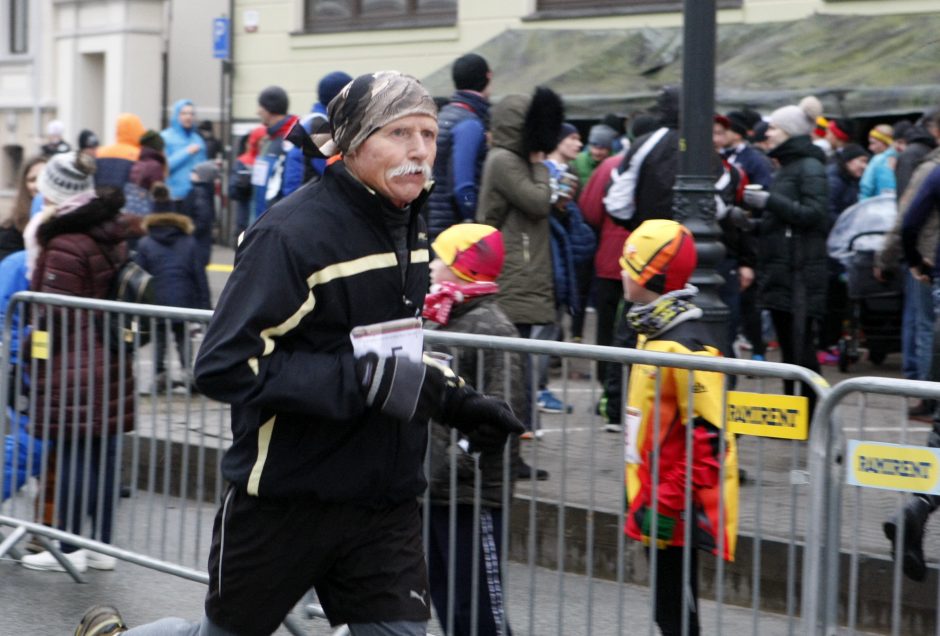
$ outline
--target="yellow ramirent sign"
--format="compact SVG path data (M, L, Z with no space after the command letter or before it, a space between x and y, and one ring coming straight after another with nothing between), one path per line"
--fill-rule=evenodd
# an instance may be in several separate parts
M49 360L49 335L47 331L36 330L32 332L31 341L31 354L32 358L42 360Z
M940 494L940 449L917 446L911 446L855 440L848 440L848 469L846 473L847 484L897 491Z
M729 391L727 395L727 406L726 419L728 430L737 434L785 439L800 440L807 440L809 427L808 398L799 396L773 395L734 391Z

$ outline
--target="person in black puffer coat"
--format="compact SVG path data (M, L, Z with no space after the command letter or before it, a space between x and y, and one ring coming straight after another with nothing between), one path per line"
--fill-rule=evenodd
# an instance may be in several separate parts
M770 311L779 342L783 361L798 364L819 373L815 344L819 324L826 312L828 208L828 189L824 153L812 143L810 136L815 120L821 112L821 105L815 97L807 97L797 106L785 106L773 112L767 134L772 147L769 153L781 166L769 191L747 190L744 194L745 203L759 219L758 284L760 306ZM814 406L814 391L805 385L801 393L810 397L810 407ZM793 381L784 381L786 393L793 394Z

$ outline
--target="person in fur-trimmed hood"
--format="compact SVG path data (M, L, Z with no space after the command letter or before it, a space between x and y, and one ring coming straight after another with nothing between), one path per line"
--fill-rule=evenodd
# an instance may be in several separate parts
M148 234L139 241L134 260L154 277L156 303L162 305L203 309L211 308L207 276L200 257L200 248L193 235L194 223L187 215L173 212L159 212L146 216L143 223ZM165 385L165 373L166 334L164 328L156 329L156 386L159 391ZM174 321L171 328L182 367L188 372L191 366L191 354L185 345L185 322ZM168 197L167 187L159 183L153 187L155 197Z

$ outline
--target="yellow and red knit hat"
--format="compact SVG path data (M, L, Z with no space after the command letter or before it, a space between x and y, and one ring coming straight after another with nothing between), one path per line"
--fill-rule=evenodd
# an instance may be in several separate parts
M633 231L625 242L622 256L619 260L620 266L634 281L653 292L661 294L684 288L697 264L697 258L693 235L686 227L672 220L660 219L651 219L643 222Z
M502 234L497 228L481 224L464 223L452 226L440 234L431 245L436 255L461 279L470 282L491 282L496 280L502 269L505 255Z

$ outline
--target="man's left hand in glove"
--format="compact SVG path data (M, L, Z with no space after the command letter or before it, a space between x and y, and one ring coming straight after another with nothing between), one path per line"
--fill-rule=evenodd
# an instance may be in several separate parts
M482 395L467 385L463 385L450 391L446 397L440 421L457 429L469 439L471 452L495 450L501 449L509 435L521 435L525 430L523 424L518 420L507 403L502 400Z

